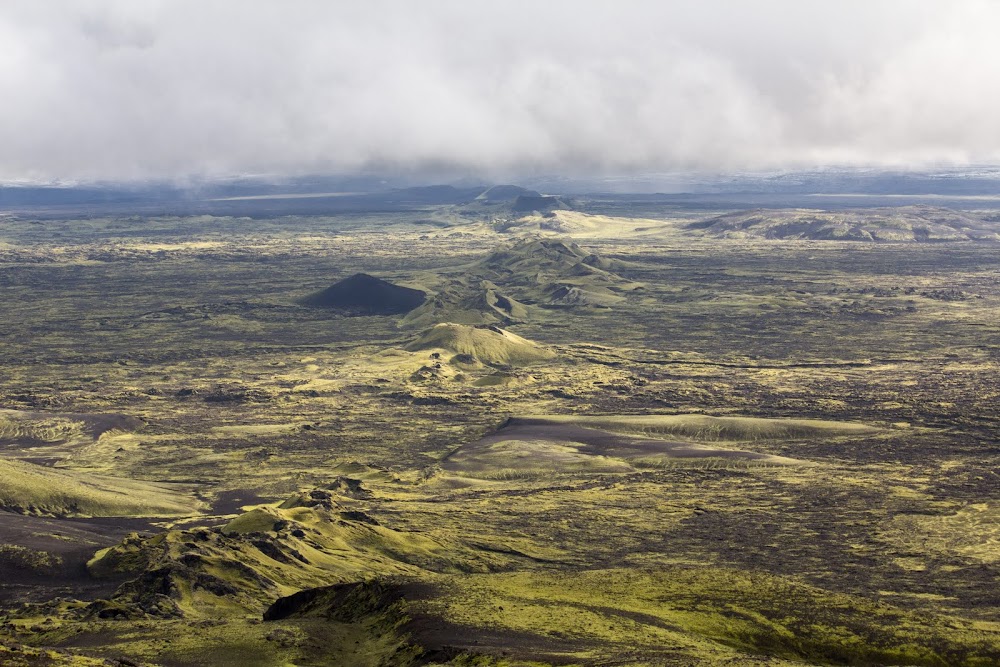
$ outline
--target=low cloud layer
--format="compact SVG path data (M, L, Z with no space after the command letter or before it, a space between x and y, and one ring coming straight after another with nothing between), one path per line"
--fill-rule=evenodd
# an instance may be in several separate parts
M479 174L554 173L582 175L660 171L794 168L828 164L893 166L1000 162L1000 90L995 81L1000 68L1000 3L984 2L742 0L694 2L424 2L90 1L51 3L12 0L0 8L0 180L34 181L210 177L249 173L283 175L431 169Z

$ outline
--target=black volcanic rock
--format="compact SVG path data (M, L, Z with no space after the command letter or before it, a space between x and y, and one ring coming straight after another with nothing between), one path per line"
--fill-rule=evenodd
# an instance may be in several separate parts
M389 315L406 313L421 305L426 298L423 291L400 286L363 273L357 273L301 300L302 305L334 309L360 315Z
M353 623L387 610L396 602L403 599L405 590L402 586L385 581L373 580L369 581L344 583L303 590L277 600L263 613L263 621L272 621L293 618L319 617L347 623Z

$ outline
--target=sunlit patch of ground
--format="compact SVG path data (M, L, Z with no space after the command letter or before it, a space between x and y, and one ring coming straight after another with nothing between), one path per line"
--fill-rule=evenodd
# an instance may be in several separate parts
M497 479L569 473L634 472L640 469L684 465L694 467L804 465L806 461L722 446L711 446L699 441L748 441L871 432L875 430L860 425L796 420L766 420L734 417L716 418L698 415L624 417L544 416L511 418L500 430L455 451L442 460L441 469L464 475ZM655 438L659 434L677 439Z
M1000 301L996 248L976 245L707 239L671 220L703 214L628 220L610 205L601 218L577 212L525 218L522 229L441 209L403 214L272 220L222 218L6 222L0 253L6 314L0 323L5 359L0 418L1 454L54 476L29 490L69 492L86 481L140 504L151 487L180 493L195 510L168 518L65 519L9 514L2 524L0 596L10 601L0 634L38 653L49 647L166 664L525 664L538 659L603 664L995 664L998 626L995 489ZM299 299L359 271L442 297L412 328L397 317L359 316L300 306ZM553 354L522 365L506 346L459 349L452 341L420 339L444 312L498 327ZM314 615L262 622L263 612L283 596L336 583L354 585L351 603ZM379 606L398 592L412 625ZM88 419L99 416L130 421L95 431Z

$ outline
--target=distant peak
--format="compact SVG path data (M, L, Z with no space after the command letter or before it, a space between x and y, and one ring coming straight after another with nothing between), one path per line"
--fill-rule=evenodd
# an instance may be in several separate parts
M497 185L489 188L479 195L476 199L486 203L512 203L519 197L539 197L543 196L539 192L514 185Z

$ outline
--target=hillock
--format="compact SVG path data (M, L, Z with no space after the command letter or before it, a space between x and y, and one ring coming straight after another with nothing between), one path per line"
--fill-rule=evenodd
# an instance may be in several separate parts
M357 273L301 300L300 303L307 306L333 309L361 315L389 315L406 313L420 306L425 301L425 295L422 291L397 285L364 273Z
M867 242L915 242L1000 241L1000 224L974 213L929 206L906 206L900 207L830 211L806 209L771 210L763 209L736 212L709 218L686 225L688 230L699 231L718 238L743 238L852 241Z
M529 340L497 327L476 327L451 323L443 323L435 326L421 334L404 348L409 351L441 350L471 361L477 361L484 364L523 365L545 360L555 357L553 352Z

